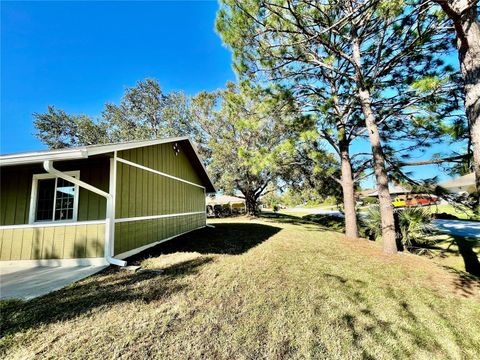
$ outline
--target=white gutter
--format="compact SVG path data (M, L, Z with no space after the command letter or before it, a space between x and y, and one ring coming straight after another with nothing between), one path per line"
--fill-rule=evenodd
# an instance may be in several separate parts
M84 149L75 149L71 150L63 150L47 152L43 152L23 153L19 154L5 155L0 157L0 163L2 166L15 165L21 165L26 164L39 163L48 160L56 161L78 159L87 158L87 151Z
M114 207L113 203L114 199L112 194L103 191L91 185L73 177L61 172L53 167L53 160L44 160L43 165L44 169L49 173L86 189L106 198L107 203L106 210L105 235L104 252L104 256L108 263L113 265L124 266L128 263L125 261L113 258L113 234L112 230L113 226L114 211Z

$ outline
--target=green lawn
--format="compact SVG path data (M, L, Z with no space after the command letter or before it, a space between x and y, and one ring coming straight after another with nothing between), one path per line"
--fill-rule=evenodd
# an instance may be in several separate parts
M453 215L460 219L469 220L478 220L474 215L472 211L468 209L462 209L457 207L457 208L449 204L442 204L438 205L434 205L426 207L424 208L430 211L432 213L445 213Z
M315 359L324 358L433 359L480 359L480 281L462 272L442 267L428 259L412 255L384 256L377 244L363 240L346 240L339 233L326 231L327 225L306 224L300 219L283 217L258 220L242 218L215 220L216 229L207 228L186 235L159 246L132 261L143 264L147 271L132 273L111 269L52 294L26 302L2 302L2 324L1 357L19 359L48 358L201 359Z

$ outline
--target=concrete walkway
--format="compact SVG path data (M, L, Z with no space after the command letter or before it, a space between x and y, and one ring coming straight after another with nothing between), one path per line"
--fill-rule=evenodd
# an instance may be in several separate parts
M25 300L40 296L62 288L66 286L103 270L107 266L69 266L46 267L8 266L0 266L0 299L9 299L16 298Z

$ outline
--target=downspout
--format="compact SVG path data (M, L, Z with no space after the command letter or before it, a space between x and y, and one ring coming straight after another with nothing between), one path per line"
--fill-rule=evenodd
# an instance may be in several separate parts
M109 264L120 266L126 266L126 261L113 258L113 243L112 228L114 215L113 196L112 194L105 192L91 185L73 177L61 172L53 167L53 160L45 160L43 164L44 169L49 173L72 183L78 186L95 193L105 198L107 203L106 210L105 235L104 252L104 257Z

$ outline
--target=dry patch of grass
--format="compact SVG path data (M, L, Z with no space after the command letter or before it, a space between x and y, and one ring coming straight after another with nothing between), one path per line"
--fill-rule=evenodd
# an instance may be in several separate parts
M131 273L110 269L55 293L26 302L4 302L2 310L2 358L160 358L164 359L193 358L221 359L372 358L389 359L480 358L480 289L478 279L447 271L430 260L411 255L384 256L376 244L365 241L344 239L340 234L323 230L317 224L270 220L227 219L215 222L216 228L200 230L159 246L132 261L150 269L162 269L163 273L153 272Z

